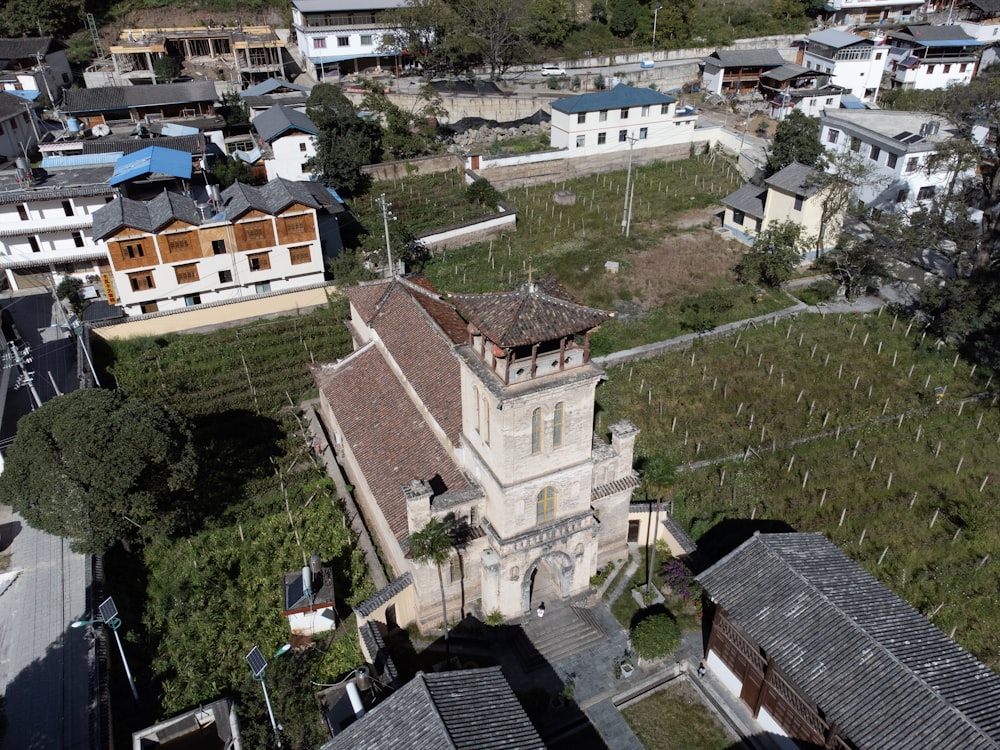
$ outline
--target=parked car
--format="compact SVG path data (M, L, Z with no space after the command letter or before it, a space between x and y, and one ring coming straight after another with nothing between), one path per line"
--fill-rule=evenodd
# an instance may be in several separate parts
M541 74L543 77L558 76L565 76L566 72L562 68L555 64L543 64L541 68Z

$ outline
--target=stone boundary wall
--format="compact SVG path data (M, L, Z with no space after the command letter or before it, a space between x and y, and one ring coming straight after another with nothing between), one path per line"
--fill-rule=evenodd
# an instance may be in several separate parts
M436 174L464 168L464 160L458 155L435 155L404 160L363 166L360 172L371 177L374 182L399 180L413 175Z

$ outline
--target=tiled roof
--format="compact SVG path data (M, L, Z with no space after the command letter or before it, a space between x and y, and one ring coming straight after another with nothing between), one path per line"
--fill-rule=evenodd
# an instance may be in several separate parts
M370 343L337 364L312 369L317 385L326 397L343 434L366 478L375 501L397 540L404 546L409 534L403 486L417 478L430 481L436 494L468 486L468 482L418 410L378 348Z
M203 222L193 199L183 195L165 190L147 202L121 197L97 209L93 214L93 237L103 239L126 227L146 232L154 233L177 219L195 227Z
M264 81L247 88L240 93L241 98L261 96L271 94L282 89L298 92L309 93L311 89L309 87L293 83L286 80L274 78L270 78Z
M206 137L201 133L196 134L168 137L147 138L115 137L95 139L90 139L83 141L82 154L93 154L115 152L130 154L151 146L169 148L173 150L185 151L191 154L205 154Z
M26 100L5 91L0 91L0 119L4 120L14 116L25 114L26 110Z
M32 64L35 64L35 55L39 53L46 55L51 51L66 48L61 42L57 42L53 36L37 37L0 38L0 60L12 60L31 59Z
M661 522L661 523L678 543L686 554L690 555L696 552L698 548L696 543L669 512Z
M777 67L782 65L786 62L777 49L724 50L720 49L705 58L705 62L723 68L738 67Z
M353 607L357 613L365 617L369 616L376 610L413 584L412 574L407 572L392 581L386 586L364 601Z
M765 78L777 81L785 81L809 74L816 75L816 72L794 63L786 63L778 67L768 71L761 76Z
M387 748L406 748L410 750L537 750L545 747L498 665L497 667L426 674L420 671L412 680L324 745L320 750L383 750Z
M625 84L619 84L610 90L602 92L578 95L555 101L551 105L552 109L567 113L589 112L610 109L672 103L677 101L674 97L646 88L634 88Z
M280 104L276 104L253 119L252 124L262 138L269 143L286 133L290 131L297 131L315 136L318 132L318 128L306 114Z
M818 189L817 179L821 173L812 168L797 162L793 162L765 180L766 184L788 192L807 197L815 193Z
M639 486L641 482L638 472L633 470L630 474L606 484L592 487L592 500L597 500Z
M721 200L722 204L756 218L764 218L764 199L766 195L766 189L749 183Z
M215 102L218 98L214 83L210 81L194 81L188 82L141 86L105 87L81 89L67 89L64 94L64 101L61 109L66 113L79 113L124 110L130 107L145 107L163 105L174 105L198 102Z
M979 45L983 43L970 36L959 25L910 25L889 34L890 38L908 41L921 46L954 46Z
M919 747L940 750L1000 749L1000 676L970 655L818 533L758 534L697 577L711 597L729 616L730 620L774 662L779 670L836 725L854 748L878 750L912 750Z
M326 209L331 212L338 212L343 209L321 185L307 181L294 181L283 178L275 178L260 188L236 182L221 192L222 206L229 220L234 220L248 211L254 209L271 214L279 213L294 203L301 203L316 209Z
M590 330L611 318L613 313L584 306L571 299L561 286L552 286L552 278L536 283L526 283L514 291L482 294L457 294L451 296L460 313L491 341L504 348L550 341Z

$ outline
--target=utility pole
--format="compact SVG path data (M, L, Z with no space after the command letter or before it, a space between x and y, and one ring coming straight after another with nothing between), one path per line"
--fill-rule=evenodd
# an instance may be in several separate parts
M652 34L652 45L651 52L655 53L656 32L657 28L657 19L658 11L664 6L659 2L655 2L653 6L654 14L654 20Z
M393 263L391 252L391 245L389 229L389 219L395 220L397 218L390 212L391 203L387 202L383 192L377 200L382 211L384 227L385 242L386 246L390 277L393 278L397 275L395 267Z
M627 173L627 180L625 192L625 197L622 222L621 223L623 233L628 237L630 228L631 212L631 195L633 188L631 178L633 149L634 145L638 138L630 135L626 138L629 143L629 153Z

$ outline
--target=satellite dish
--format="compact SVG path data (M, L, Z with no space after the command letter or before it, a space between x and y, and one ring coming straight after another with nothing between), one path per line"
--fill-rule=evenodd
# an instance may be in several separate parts
M104 137L110 135L111 129L107 124L101 123L96 125L92 128L92 132L94 136L99 137Z

